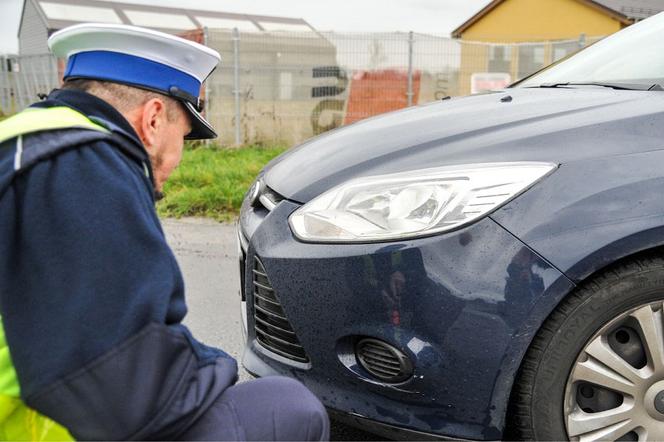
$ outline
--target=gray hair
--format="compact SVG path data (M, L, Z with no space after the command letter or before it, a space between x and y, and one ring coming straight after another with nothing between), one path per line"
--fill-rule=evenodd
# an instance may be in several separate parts
M66 80L61 89L80 90L91 94L109 103L121 113L129 112L144 104L148 101L154 98L160 98L166 105L167 119L171 122L176 121L178 116L176 110L179 104L176 100L163 94L113 82L87 79L74 79L72 80Z

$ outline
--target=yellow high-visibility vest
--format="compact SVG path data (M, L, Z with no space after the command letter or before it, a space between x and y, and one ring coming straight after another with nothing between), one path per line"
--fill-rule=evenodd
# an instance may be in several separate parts
M0 316L0 440L27 441L69 441L74 440L67 430L57 423L27 406L20 398L20 387L5 336ZM84 115L68 107L52 107L50 108L31 108L0 122L0 144L13 139L17 139L17 143L9 143L16 148L16 164L20 165L20 157L23 146L21 140L23 136L33 133L44 131L77 128L110 133L107 129L91 120Z

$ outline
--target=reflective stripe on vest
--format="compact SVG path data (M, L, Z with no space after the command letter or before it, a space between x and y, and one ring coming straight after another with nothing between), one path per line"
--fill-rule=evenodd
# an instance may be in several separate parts
M83 114L68 107L62 107L40 108L29 108L1 122L0 123L0 144L8 140L27 134L41 131L74 128L89 129L109 133L107 129L91 120Z
M74 440L66 429L50 419L27 406L20 398L20 387L6 340L1 316L0 318L0 440L53 441L65 441ZM23 150L22 137L27 134L51 130L75 128L92 130L109 133L107 129L91 120L84 115L68 107L52 107L50 108L29 108L20 113L0 122L0 144L15 138L16 151L14 165L15 170L20 169Z

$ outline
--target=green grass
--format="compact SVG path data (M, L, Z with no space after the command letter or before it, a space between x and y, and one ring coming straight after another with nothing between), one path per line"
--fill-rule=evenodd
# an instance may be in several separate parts
M176 217L191 216L212 218L221 221L230 221L237 216L245 193L263 166L273 158L287 149L283 147L262 147L250 146L236 149L210 147L186 148L180 165L172 175L164 187L165 198L159 202L157 207L159 215L163 217Z

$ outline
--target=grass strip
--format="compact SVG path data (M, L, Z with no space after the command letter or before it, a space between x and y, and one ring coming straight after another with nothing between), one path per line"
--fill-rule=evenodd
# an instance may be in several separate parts
M186 148L180 165L167 182L164 189L165 198L158 203L157 208L160 216L178 218L188 216L212 218L219 221L231 221L237 217L245 193L261 169L273 158L285 151L285 147L278 146L270 147L249 146L241 148L232 149L213 147Z

